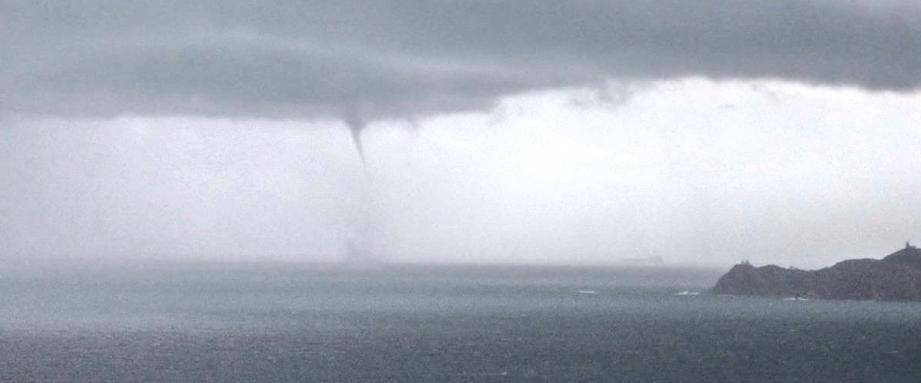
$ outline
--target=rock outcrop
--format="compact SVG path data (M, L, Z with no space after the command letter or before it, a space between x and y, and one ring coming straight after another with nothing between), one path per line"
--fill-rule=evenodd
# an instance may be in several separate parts
M921 300L921 249L907 244L905 248L882 259L858 259L842 261L830 267L812 271L793 269L787 269L772 265L757 267L747 263L737 265L720 278L713 290L717 294L770 296L830 299L872 300Z

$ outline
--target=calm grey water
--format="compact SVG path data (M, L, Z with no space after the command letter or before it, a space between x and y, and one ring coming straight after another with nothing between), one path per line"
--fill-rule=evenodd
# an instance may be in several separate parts
M357 381L428 382L460 381L745 382L921 382L921 303L790 301L776 299L727 297L705 294L719 275L719 270L635 270L531 267L386 266L362 269L304 265L239 264L235 265L142 265L130 267L0 269L0 381L127 381L262 382ZM700 295L675 295L684 290L704 292Z

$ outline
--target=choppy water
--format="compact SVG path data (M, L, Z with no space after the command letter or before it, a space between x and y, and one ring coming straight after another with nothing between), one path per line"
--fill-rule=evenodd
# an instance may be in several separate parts
M388 267L355 269L302 265L201 265L82 269L0 269L0 378L4 381L193 381L197 382L348 381L438 382L449 381L756 382L921 382L921 303L797 301L707 295L719 271L693 270L639 270L502 267Z

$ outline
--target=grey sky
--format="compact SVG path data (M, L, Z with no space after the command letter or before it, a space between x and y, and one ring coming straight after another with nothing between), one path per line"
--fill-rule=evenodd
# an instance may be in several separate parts
M398 261L568 263L605 263L631 257L659 255L672 262L726 265L744 259L811 267L850 257L880 256L908 240L921 241L921 166L920 95L889 95L771 83L716 83L696 80L656 83L635 92L629 100L613 108L602 92L590 89L553 91L508 99L490 112L442 116L418 121L415 129L400 121L373 122L365 133L368 164L363 171L345 128L337 121L125 117L97 120L45 119L8 119L0 131L0 253L18 259L74 257L78 258L239 259L329 260L341 258L359 226L366 246L379 258Z
M24 1L2 0L0 4L0 42L4 64L0 70L0 94L7 109L42 114L116 115L124 112L159 115L186 114L273 116L336 115L357 111L367 120L382 115L413 115L490 106L498 96L535 89L597 83L612 78L628 81L700 75L716 78L775 78L825 84L849 84L876 90L910 90L921 85L921 5L914 1L798 0L754 1L720 0L611 1L581 0L564 2L512 0L425 1L403 0L365 1L281 1L268 4L256 1Z
M658 1L278 1L26 1L0 0L0 259L116 257L322 260L342 258L356 236L381 259L404 261L567 263L604 263L623 258L659 255L672 262L726 264L743 259L813 266L848 257L880 256L907 239L921 241L921 130L921 5L911 0ZM344 124L365 125L366 169L360 164Z

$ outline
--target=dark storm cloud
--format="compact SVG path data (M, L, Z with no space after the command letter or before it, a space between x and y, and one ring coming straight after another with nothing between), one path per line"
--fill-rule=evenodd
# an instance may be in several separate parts
M109 115L121 113L288 116L349 115L358 112L364 119L486 107L500 95L550 87L590 84L608 79L639 81L698 75L714 78L777 78L811 83L852 85L874 90L912 90L921 86L921 7L911 0L857 1L804 0L742 1L729 0L595 1L423 1L401 0L275 1L75 1L61 2L0 0L0 101L5 109L26 113L77 115Z

